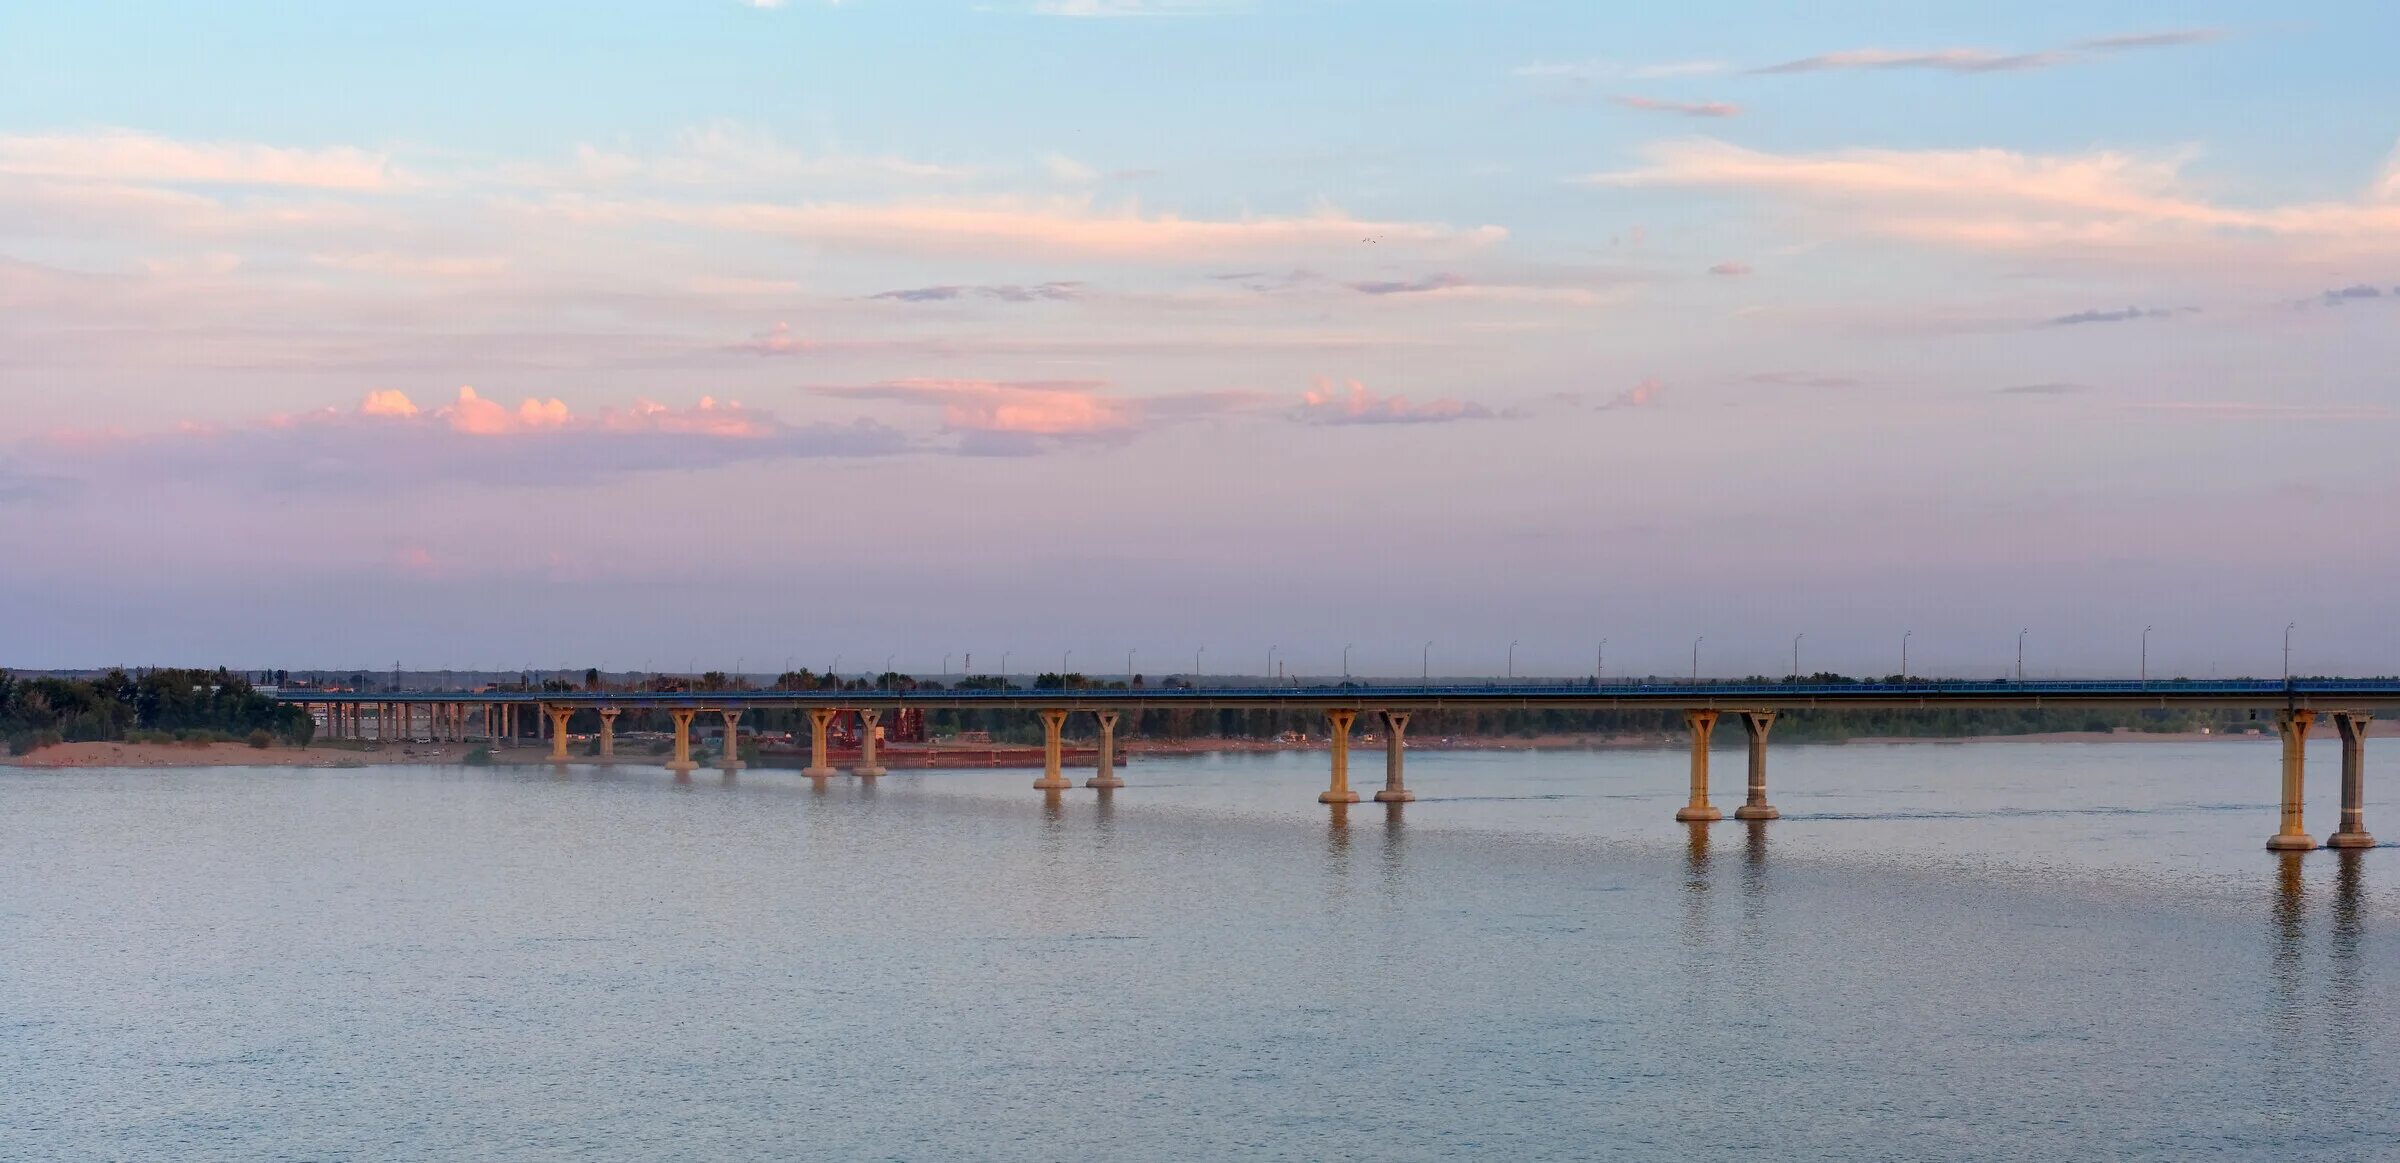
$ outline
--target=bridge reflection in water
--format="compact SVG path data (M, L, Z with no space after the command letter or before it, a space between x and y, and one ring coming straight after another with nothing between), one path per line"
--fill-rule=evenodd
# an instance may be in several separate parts
M1767 743L1781 712L1959 708L2227 708L2269 713L2282 740L2279 825L2266 847L2290 853L2319 846L2304 824L2305 739L2320 717L2329 715L2342 743L2341 818L2324 846L2350 850L2375 846L2364 822L2364 745L2374 713L2400 704L2400 680L2314 680L1816 683L1525 684L1114 689L647 692L353 692L285 690L275 697L310 709L333 739L517 742L531 738L549 741L553 762L570 763L568 723L580 711L597 716L599 760L615 760L615 721L626 710L664 711L674 725L671 771L693 771L691 724L703 713L722 717L725 739L736 740L744 713L769 710L805 712L811 732L810 778L830 778L829 743L833 722L848 714L860 722L860 752L852 776L881 776L878 724L884 715L909 710L1022 710L1036 715L1044 731L1044 769L1034 787L1054 799L1074 786L1064 773L1064 727L1074 715L1089 715L1097 728L1096 773L1084 786L1104 792L1125 785L1116 771L1116 729L1122 714L1154 709L1305 711L1324 714L1330 746L1329 787L1317 798L1334 809L1337 829L1346 822L1346 807L1363 799L1349 784L1350 738L1359 716L1372 712L1384 733L1385 783L1372 798L1394 806L1416 798L1405 782L1405 737L1413 714L1443 710L1547 709L1680 711L1690 734L1689 797L1675 819L1698 826L1724 818L1711 799L1710 742L1722 715L1737 715L1747 738L1747 782L1736 818L1757 823L1780 816L1768 797ZM742 764L730 746L721 763L730 772Z

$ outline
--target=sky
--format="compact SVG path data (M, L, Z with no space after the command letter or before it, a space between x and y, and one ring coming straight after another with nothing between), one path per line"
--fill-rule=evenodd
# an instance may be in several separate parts
M2400 73L2400 8L2362 0L2249 3L1600 5L1574 0L719 0L323 3L0 5L0 610L0 665L824 670L1091 671L1341 674L1590 675L1668 674L1776 674L1841 670L1939 674L2027 675L2131 675L2167 675L2280 675L2287 626L2299 673L2400 673L2400 469Z

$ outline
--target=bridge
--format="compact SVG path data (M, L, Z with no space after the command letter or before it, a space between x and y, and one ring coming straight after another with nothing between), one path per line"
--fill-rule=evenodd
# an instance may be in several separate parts
M1735 715L1748 736L1748 784L1738 820L1779 818L1767 795L1767 742L1777 715L1790 711L2201 707L2269 712L2282 743L2280 825L2266 846L2275 851L2305 851L2319 846L2303 825L2304 740L2320 716L2330 715L2342 742L2342 807L2327 847L2364 848L2376 843L2364 827L2364 745L2374 712L2400 706L2400 679L1916 681L1876 683L1583 682L1384 685L1373 684L1032 689L753 689L718 691L280 691L277 699L308 708L334 739L518 740L529 718L557 763L569 761L567 723L578 710L597 713L601 759L614 760L614 721L626 710L663 711L674 724L673 772L692 772L691 723L704 712L720 715L731 740L744 713L769 710L804 711L811 725L811 778L831 777L827 740L835 718L854 712L865 727L855 776L879 777L876 724L894 710L1020 710L1036 715L1044 727L1044 771L1034 788L1055 793L1073 787L1062 770L1062 730L1071 716L1089 713L1099 727L1098 772L1085 786L1106 789L1124 786L1114 764L1116 726L1125 712L1156 709L1305 711L1324 714L1331 743L1330 783L1319 802L1344 805L1362 800L1349 786L1350 736L1358 717L1371 712L1382 727L1387 779L1373 799L1392 804L1414 800L1404 781L1405 735L1412 715L1429 711L1515 709L1679 711L1690 731L1690 797L1675 819L1700 824L1724 818L1710 800L1710 743L1722 715ZM740 768L735 749L727 748L725 767Z

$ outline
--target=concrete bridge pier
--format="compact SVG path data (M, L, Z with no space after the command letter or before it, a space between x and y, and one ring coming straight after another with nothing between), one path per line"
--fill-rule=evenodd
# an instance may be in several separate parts
M861 761L851 774L862 777L877 777L888 773L878 762L879 743L877 733L881 712L877 710L861 710L859 714L861 723Z
M1034 786L1037 790L1056 791L1072 787L1071 782L1064 777L1062 769L1062 730L1069 711L1045 709L1038 712L1045 734L1044 773Z
M1766 781L1768 737L1777 715L1774 711L1743 711L1742 718L1748 738L1748 783L1745 803L1734 812L1736 820L1761 821L1779 818L1780 812L1768 803Z
M599 755L603 762L614 762L614 723L621 712L618 708L608 707L597 710L601 725L599 740Z
M2282 744L2280 828L2266 843L2270 851L2307 851L2317 847L2316 842L2303 828L2303 791L2305 771L2305 739L2317 716L2314 710L2292 709L2279 713L2277 722Z
M2341 738L2343 749L2340 822L2337 831L2327 838L2325 847L2337 849L2373 848L2375 841L2363 825L2364 794L2363 789L2364 748L2372 717L2368 711L2335 711L2334 719Z
M811 735L811 764L802 774L817 779L827 778L835 774L828 761L828 742L830 725L840 712L834 708L812 708L807 711Z
M1358 711L1346 709L1327 710L1331 748L1331 773L1329 789L1318 798L1322 804L1345 805L1360 802L1361 797L1348 786L1348 765L1350 736Z
M1676 812L1675 818L1679 823L1714 822L1722 819L1722 812L1711 805L1709 798L1709 747L1720 712L1712 710L1686 711L1685 717L1691 736L1690 771L1690 797L1687 805Z
M1411 802L1416 798L1406 787L1404 781L1404 737L1411 718L1411 713L1385 710L1378 713L1385 735L1386 785L1373 796L1377 802L1392 804Z
M1099 728L1097 774L1085 783L1088 788L1107 790L1125 787L1125 781L1118 775L1115 763L1115 731L1121 713L1112 710L1094 712Z
M542 709L545 713L552 745L550 758L553 762L563 763L569 760L568 743L568 724L573 712L572 706L556 706L545 704Z
M692 709L676 708L669 711L673 726L674 737L673 756L666 769L683 776L697 769L691 758L691 724L697 712Z
M724 752L719 766L725 771L730 772L741 770L744 766L739 755L739 745L738 724L743 712L737 708L720 711L724 721Z

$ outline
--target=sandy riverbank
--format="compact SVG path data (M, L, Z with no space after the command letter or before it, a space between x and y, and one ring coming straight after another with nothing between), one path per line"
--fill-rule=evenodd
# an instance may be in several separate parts
M421 744L365 749L350 747L274 747L259 749L243 743L169 744L109 742L76 742L46 747L25 756L0 756L0 765L34 768L267 766L272 767L349 767L398 764L458 764L480 744Z

